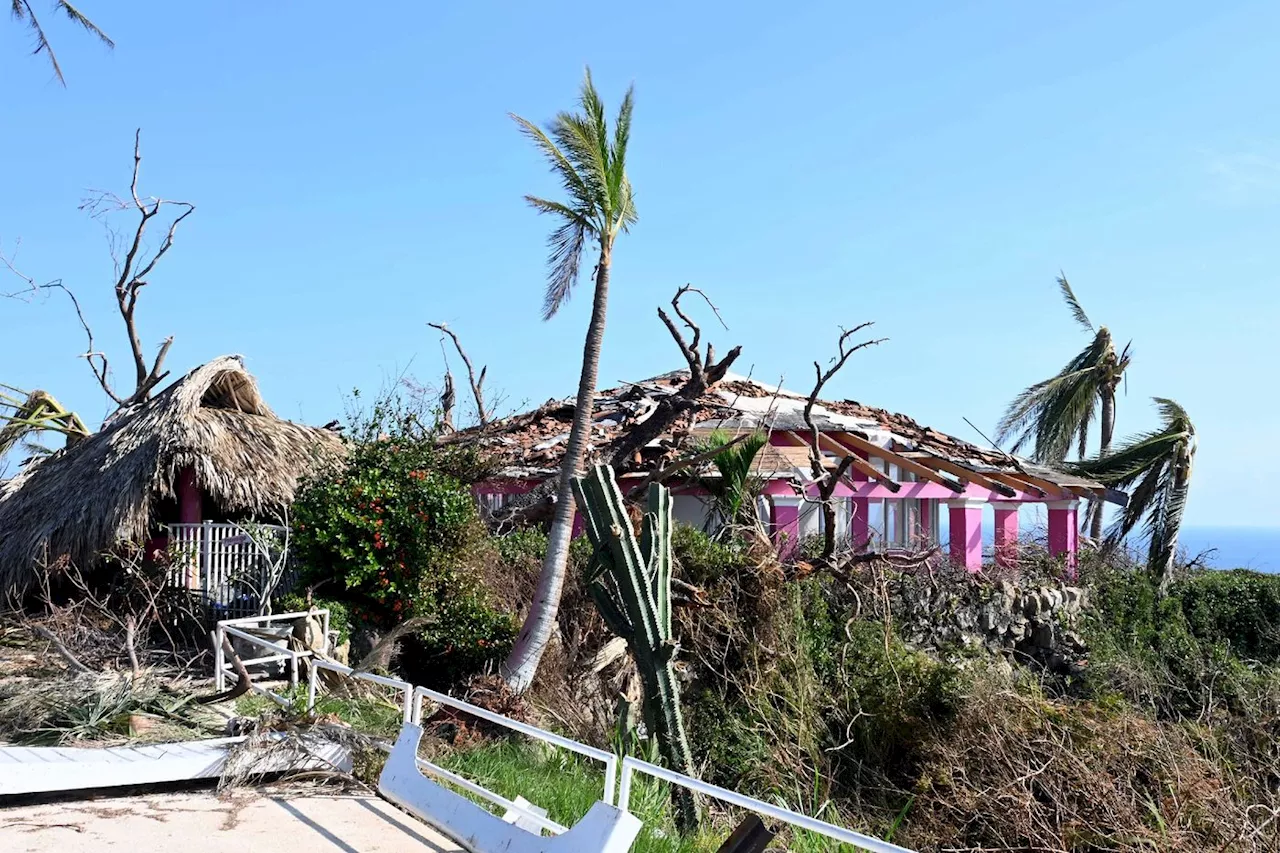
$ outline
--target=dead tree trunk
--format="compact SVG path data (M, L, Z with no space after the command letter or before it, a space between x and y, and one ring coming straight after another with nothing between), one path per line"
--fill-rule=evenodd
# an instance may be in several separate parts
M881 343L884 339L869 340L850 346L849 339L872 324L865 322L851 329L842 331L838 341L838 353L833 363L824 371L818 361L814 362L816 377L814 386L806 401L802 416L810 434L809 455L811 474L818 493L816 502L820 504L824 523L823 550L819 562L820 566L829 567L833 565L837 545L836 536L837 515L834 495L837 487L854 461L852 454L846 454L833 469L829 469L821 449L821 431L813 416L813 411L823 387L845 364L852 355L859 350Z

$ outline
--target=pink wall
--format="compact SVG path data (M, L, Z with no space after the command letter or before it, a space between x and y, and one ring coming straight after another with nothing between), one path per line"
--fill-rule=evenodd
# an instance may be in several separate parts
M203 496L196 482L195 471L188 466L180 471L176 487L178 506L179 523L189 524L200 523L203 519Z
M1018 539L1019 535L1018 514L1018 503L998 502L992 504L995 518L995 561L997 565L1008 567L1016 566L1018 561Z
M978 500L955 500L949 502L950 556L953 563L962 566L971 572L979 572L982 567L982 541L981 530L983 502Z
M1051 556L1063 556L1068 577L1075 578L1077 568L1078 536L1078 501L1048 502L1049 546Z
M778 549L779 557L785 560L794 556L800 541L800 498L793 496L774 496L771 501L771 521L775 545Z

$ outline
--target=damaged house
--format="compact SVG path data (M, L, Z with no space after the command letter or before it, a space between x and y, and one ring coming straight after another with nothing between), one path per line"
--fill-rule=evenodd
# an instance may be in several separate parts
M853 401L817 401L812 413L829 469L848 456L854 457L835 492L837 536L853 550L917 549L945 545L954 562L976 572L986 557L1005 566L1017 561L1020 510L1027 505L1043 505L1047 509L1049 550L1074 567L1082 502L1100 500L1123 504L1127 497L1094 482L992 449L986 449L920 424L908 417ZM822 532L823 521L809 459L810 433L802 416L807 396L730 374L698 399L695 406L668 431L639 449L622 473L623 487L693 453L714 430L734 435L760 430L768 439L754 459L753 470L760 484L759 517L782 551L792 551L802 539ZM453 440L473 442L497 463L498 473L475 489L485 512L500 514L558 472L573 413L573 399L549 402L536 410L456 434ZM654 413L662 399L676 393L689 374L677 371L597 393L588 458L605 458L619 437ZM715 469L709 467L671 477L675 515L684 523L712 529L718 524L703 484ZM984 556L983 524L994 524L992 552Z
M248 522L280 522L292 501L301 476L344 455L343 440L333 431L299 425L274 416L239 356L223 356L197 368L146 401L117 412L96 433L46 457L32 459L12 478L0 483L0 595L20 593L32 583L38 566L66 560L87 571L124 545L145 545L148 554L176 545L184 560L175 569L176 581L203 592L214 604L225 604L239 595L237 577L252 569L261 549L244 534Z

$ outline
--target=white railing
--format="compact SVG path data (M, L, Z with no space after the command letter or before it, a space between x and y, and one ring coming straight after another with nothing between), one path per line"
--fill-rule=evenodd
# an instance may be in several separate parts
M257 627L275 621L287 621L314 616L322 616L322 630L327 644L330 622L328 609L317 609L310 611L296 612L222 620L216 623L213 640L215 661L215 692L225 691L227 674L235 674L234 668L225 660L224 641L229 636L268 650L272 654L240 661L246 667L259 664L289 661L290 688L296 688L298 684L298 660L313 658L311 650L295 650L279 646L275 641L251 634L246 628ZM286 708L292 704L290 699L250 680L249 689L271 699Z
M689 790L826 837L875 853L914 853L906 848L869 836L727 789L719 787L629 756L622 760L621 784L617 806L624 811L629 811L632 776L637 772L683 787Z
M511 719L450 696L418 686L414 691L413 723L421 723L421 707L424 697L438 704L459 710L473 716L597 761L604 764L605 773L603 791L603 802L614 804L618 773L618 757L613 753L583 744L529 724ZM433 765L428 765L431 770L439 770ZM424 762L419 758L419 765L424 767Z
M213 607L231 616L258 613L262 601L282 591L287 584L285 558L278 545L284 538L286 530L280 525L221 523L207 522L168 525L170 553L174 555L171 582L175 585L195 592Z
M289 660L290 687L296 689L298 682L298 660L307 659L309 663L307 695L307 708L315 708L320 686L319 672L326 671L391 688L401 693L402 722L420 723L423 698L459 710L471 715L605 763L604 802L612 804L616 790L618 766L617 757L611 753L584 745L536 727L507 718L461 700L399 680L355 670L350 667L316 657L310 650L298 651L279 647L271 640L256 636L245 629L275 620L283 621L312 616L322 616L324 635L328 637L329 611L325 609L218 621L215 633L215 689L220 692L225 689L225 675L235 671L225 660L222 644L223 636L232 636L273 653L241 661L245 666ZM429 773L511 812L553 834L563 834L567 828L522 804L504 797L454 772L418 757L417 766ZM285 707L292 706L292 700L250 680L249 688ZM378 742L379 747L389 751L392 744Z
M422 725L422 700L426 699L605 764L603 803L616 806L629 813L633 774L640 773L799 828L875 853L914 853L907 848L705 782L629 756L622 758L619 777L619 760L614 753L589 746L532 725L512 719L448 695L399 680L364 672L314 656L310 650L294 651L247 632L244 628L275 620L282 621L322 615L324 636L329 637L329 610L316 610L218 621L215 633L215 690L223 691L226 673L235 671L226 664L221 642L225 636L233 636L274 653L242 662L245 666L284 660L290 661L290 687L297 688L299 659L309 660L307 708L315 708L318 696L320 671L328 671L394 689L401 694L402 722ZM563 834L567 828L452 771L417 756L417 767L474 795L514 813L553 834ZM249 687L288 708L293 701L251 681ZM379 742L380 747L390 752L392 744Z

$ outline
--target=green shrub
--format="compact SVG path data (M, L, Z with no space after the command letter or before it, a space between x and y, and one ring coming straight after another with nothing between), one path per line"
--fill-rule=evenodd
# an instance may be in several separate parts
M446 686L500 660L510 648L516 629L513 617L496 609L478 580L478 570L487 553L484 547L486 537L473 496L460 481L436 468L442 458L433 441L398 436L352 446L345 467L313 478L302 486L293 509L293 543L303 567L301 583L322 588L327 596L348 602L352 626L382 631L412 616L432 617L432 625L404 643L401 668L412 666L412 675L428 686Z
M336 599L312 596L311 607L329 610L330 630L338 632L338 644L346 642L350 639L350 614L346 602ZM301 612L309 609L306 596L293 591L281 597L278 601L275 609L279 612Z
M1091 654L1089 670L1080 686L1090 697L1117 695L1154 710L1164 719L1200 719L1216 710L1246 714L1274 689L1267 666L1275 662L1278 650L1275 633L1280 614L1280 580L1247 572L1198 571L1173 584L1167 596L1159 597L1154 579L1142 569L1113 567L1095 572L1089 588L1094 606L1084 627Z
M705 688L690 694L685 702L691 748L697 765L704 768L703 777L707 782L736 789L741 783L744 775L769 764L771 757L771 745L753 711L740 701L732 703L713 689Z
M1280 576L1269 575L1238 569L1229 571L1207 570L1195 572L1172 587L1171 596L1179 600L1190 630L1197 638L1213 643L1225 643L1240 657L1270 664L1280 662Z
M548 538L546 532L540 528L528 527L514 530L493 538L493 543L502 562L509 565L518 565L523 564L536 565L540 564L545 555L548 544Z
M747 558L740 545L733 541L721 541L696 528L678 523L674 528L672 546L674 559L681 569L680 576L689 582L698 585L705 584L718 579L727 574L733 574L745 565Z

